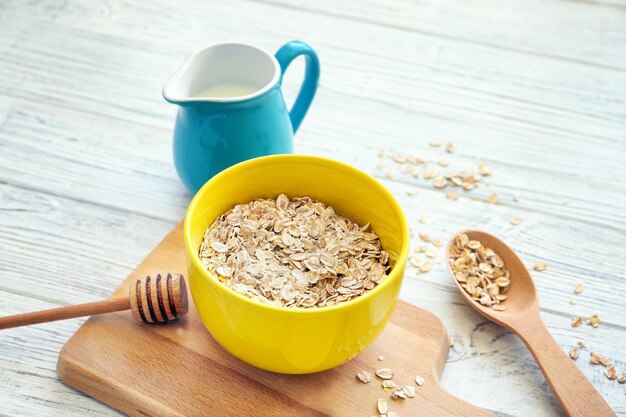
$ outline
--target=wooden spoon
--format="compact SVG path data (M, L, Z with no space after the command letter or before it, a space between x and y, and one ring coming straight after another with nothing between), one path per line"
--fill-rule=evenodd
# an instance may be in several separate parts
M456 279L449 263L448 267L459 290L467 302L484 317L507 328L519 336L533 355L557 399L569 417L608 417L616 415L602 397L573 362L562 350L551 336L541 319L537 295L533 281L527 269L511 248L498 238L488 233L474 230L461 231L451 238L446 248L446 260L450 259L450 250L459 234L465 234L472 240L480 241L483 245L492 249L501 257L510 273L511 282L506 301L501 305L507 308L503 311L496 311L473 300Z
M129 287L129 296L107 300L81 304L4 317L0 317L0 330L14 327L105 313L130 309L134 318L138 321L149 323L166 323L186 314L188 310L188 298L185 281L183 275L173 275L168 273L163 275L157 274L154 278L147 276L132 282Z

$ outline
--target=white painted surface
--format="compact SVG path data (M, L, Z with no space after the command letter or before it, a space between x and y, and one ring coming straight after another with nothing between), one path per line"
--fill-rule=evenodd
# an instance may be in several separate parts
M545 323L565 351L583 338L589 347L613 359L620 371L626 371L626 184L626 4L618 2L584 2L544 0L345 1L213 1L0 1L0 315L104 298L183 215L190 196L177 179L171 161L171 133L175 109L160 97L162 85L190 53L207 44L228 41L252 42L272 52L289 39L302 39L317 48L322 64L322 78L315 102L296 138L296 152L330 156L374 173L398 197L415 232L425 231L445 239L460 228L479 227L502 235L528 263L547 261L549 269L535 275ZM487 322L461 303L440 260L431 273L419 275L408 269L402 297L441 316L455 342L442 382L453 394L505 416L561 416L561 412L533 360L517 337ZM101 416L119 413L59 383L54 370L59 349L83 320L72 320L0 332L0 416ZM472 169L481 161L495 169L490 187L481 187L453 202L427 182L402 173L391 160L377 158L377 149L418 155L433 162L445 156L453 169ZM626 387L607 380L583 353L577 363L620 416L626 416ZM599 313L603 324L597 329L568 326L572 316ZM286 96L294 98L303 67L295 65L286 76ZM451 155L427 145L433 139L456 143L458 151ZM501 204L489 205L472 200L497 192ZM376 166L382 161L395 172L392 181ZM578 282L587 288L577 297L571 291ZM411 198L405 191L417 185L420 194ZM518 227L509 224L516 216L524 220ZM416 221L423 214L427 224Z

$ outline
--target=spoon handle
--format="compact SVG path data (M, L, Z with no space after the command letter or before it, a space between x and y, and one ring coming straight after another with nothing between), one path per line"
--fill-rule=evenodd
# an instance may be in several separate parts
M590 382L554 340L539 317L533 318L526 316L527 320L518 323L516 327L517 332L534 357L557 399L568 417L617 417L610 407Z

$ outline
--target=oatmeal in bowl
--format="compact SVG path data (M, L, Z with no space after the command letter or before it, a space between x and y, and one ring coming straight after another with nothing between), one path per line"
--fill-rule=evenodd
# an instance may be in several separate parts
M382 249L379 237L371 230L369 225L360 225L336 213L332 207L308 197L297 197L290 199L283 193L275 199L257 199L249 203L237 205L223 214L206 230L198 255L207 271L217 274L223 284L235 291L257 301L278 306L301 308L325 307L348 301L372 289L387 278L389 255Z

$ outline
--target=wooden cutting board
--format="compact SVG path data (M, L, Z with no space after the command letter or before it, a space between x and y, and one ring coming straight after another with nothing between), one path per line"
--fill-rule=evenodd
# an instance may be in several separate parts
M177 323L163 326L139 324L132 319L130 312L121 312L90 318L65 344L59 356L56 372L64 382L131 416L273 416L377 416L376 403L379 398L387 398L391 409L403 416L438 417L457 416L494 416L452 396L439 387L438 379L443 369L448 350L447 334L441 322L431 313L400 301L390 321L375 343L350 362L331 370L309 375L283 375L257 369L231 356L216 343L205 328L192 303L188 315ZM117 296L127 293L129 280L159 271L182 272L186 270L182 231L180 224L153 250L112 295ZM361 370L372 371L386 366L396 371L395 382L414 385L418 394L415 398L395 401L381 387L381 380L375 378L368 384L361 383L354 375ZM416 374L426 379L423 387L415 385Z

